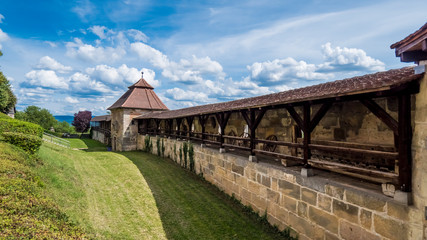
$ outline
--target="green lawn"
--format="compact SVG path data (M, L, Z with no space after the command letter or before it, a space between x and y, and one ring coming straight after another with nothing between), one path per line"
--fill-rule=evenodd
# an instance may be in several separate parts
M84 139L71 139L72 148L89 148L85 150L69 150L49 144L43 144L39 154L45 163L38 171L46 184L46 191L71 218L96 238L113 239L279 239L284 238L273 228L260 222L254 214L245 213L244 208L211 185L203 181L197 176L181 168L170 160L140 152L125 152L121 153L107 152L105 146L92 140Z

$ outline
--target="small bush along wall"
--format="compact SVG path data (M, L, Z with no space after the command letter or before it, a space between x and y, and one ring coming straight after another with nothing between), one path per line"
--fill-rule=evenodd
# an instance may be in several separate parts
M31 135L27 135L23 133L17 132L3 132L2 135L5 141L19 147L28 153L32 154L36 153L39 149L42 143L42 139L36 136Z

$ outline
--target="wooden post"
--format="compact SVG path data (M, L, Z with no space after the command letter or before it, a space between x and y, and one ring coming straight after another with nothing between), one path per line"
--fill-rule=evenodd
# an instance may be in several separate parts
M406 192L411 192L412 188L412 166L411 145L412 139L411 116L411 97L408 93L404 95L400 95L398 101L398 138L399 136L398 145L399 157L398 161L399 171L399 187L401 191Z
M309 148L309 144L311 143L311 139L310 122L311 122L310 115L310 105L309 103L305 103L303 107L303 116L304 114L303 121L303 129L302 129L304 134L303 145L304 154L303 159L304 159L303 163L305 168L309 167L308 160L309 159L311 158L311 152Z
M181 118L177 118L176 120L177 126L177 138L180 138L181 134L181 129L180 131L181 127L182 118L181 120Z
M201 130L202 136L201 135L202 140L202 144L206 143L205 142L204 139L205 141L205 134L204 136L205 132L206 120L207 120L209 116L207 115L203 116L205 115L199 115L198 118L199 118L199 122L201 126Z

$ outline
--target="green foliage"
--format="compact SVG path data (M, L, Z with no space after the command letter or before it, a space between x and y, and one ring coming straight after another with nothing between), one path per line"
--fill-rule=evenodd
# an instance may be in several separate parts
M188 155L189 159L189 163L190 171L195 172L195 168L194 153L194 147L192 143L190 143L189 146Z
M26 163L29 156L21 150L7 143L0 142L0 195L2 200L0 206L0 239L81 239L86 237L82 230L75 226L68 218L52 201L44 196L42 189L43 184L38 176L34 174L31 168Z
M5 132L11 132L29 134L37 136L41 138L43 135L43 128L36 124L18 120L8 117L7 115L1 114L0 129L0 133Z
M144 141L144 147L143 151L150 153L152 152L153 145L152 144L151 139L149 135L146 135Z
M159 156L161 156L161 151L160 138L157 138L156 140L157 154Z
M187 156L188 150L188 146L187 142L184 142L183 145L183 152L184 164L184 168L187 168L187 158L188 154Z
M179 148L179 162L181 166L182 164L182 148Z
M41 126L45 129L50 131L50 128L55 126L57 125L57 121L50 112L46 109L35 106L27 106L29 107L25 108L23 112L17 112L16 116L15 117L20 120L31 122L37 124Z
M164 139L162 139L161 144L161 148L162 156L165 157L165 150Z
M39 149L42 143L42 139L36 136L32 135L28 135L23 133L15 132L3 132L2 135L5 141L19 147L25 151L31 154L32 154L36 153Z
M57 121L51 113L46 109L35 106L29 106L22 111L18 111L15 115L15 119L34 123L42 126L45 130L50 131L52 126L57 134L63 135L60 133L77 133L74 129L69 123L65 121L61 122Z
M9 82L2 72L0 72L0 112L6 113L15 106L17 100L11 89L10 83Z

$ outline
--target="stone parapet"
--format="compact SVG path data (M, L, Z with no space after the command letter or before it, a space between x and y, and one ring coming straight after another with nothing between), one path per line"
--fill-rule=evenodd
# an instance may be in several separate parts
M289 227L299 233L300 239L360 239L363 235L363 239L424 239L423 219L424 209L419 209L414 206L405 206L382 194L379 185L377 190L365 189L356 183L352 185L322 176L302 177L299 171L295 168L287 168L260 162L251 162L245 157L235 155L231 153L219 153L218 150L194 144L195 171L227 194L236 198L245 205L250 206L261 215L267 214L268 221L273 225L277 225L282 230ZM162 138L165 146L165 156L184 166L183 158L180 159L179 152L184 142L172 139ZM150 137L153 145L152 153L157 154L156 137ZM142 149L145 136L138 136L138 149Z

